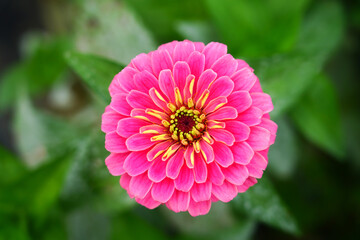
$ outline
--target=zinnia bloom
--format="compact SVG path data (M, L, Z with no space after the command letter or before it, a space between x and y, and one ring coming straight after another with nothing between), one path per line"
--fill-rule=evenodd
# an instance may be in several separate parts
M147 54L142 53L135 57L128 66L115 76L109 88L112 100L102 117L102 131L106 133L105 147L110 153L105 162L111 174L121 176L120 184L137 202L151 209L163 204L175 212L188 211L192 216L203 215L209 212L212 202L219 201L228 202L257 182L256 178L261 178L268 162L267 155L269 146L274 143L277 126L269 117L269 113L274 108L270 96L262 91L258 78L254 75L253 70L245 61L233 58L227 51L227 46L220 43L212 42L206 45L200 42L176 41L161 45L158 49Z

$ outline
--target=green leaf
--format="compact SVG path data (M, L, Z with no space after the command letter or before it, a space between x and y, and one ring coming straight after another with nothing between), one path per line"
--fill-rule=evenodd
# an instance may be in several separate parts
M265 223L283 230L296 235L301 234L296 221L291 215L270 181L266 176L263 176L256 185L250 188L244 193L238 195L238 197L233 200L232 203L236 211L247 214L248 216L256 219Z
M129 11L128 7L118 0L80 0L78 5L80 10L79 13L74 20L75 24L75 39L78 50L107 57L114 61L124 64L128 64L132 58L143 52L148 52L155 49L156 45L150 33L140 24L138 20L131 11Z
M332 2L320 2L306 19L302 27L299 39L295 49L291 53L282 55L277 55L270 58L252 62L255 64L256 73L262 83L264 91L271 95L274 103L274 111L271 113L273 117L277 117L296 103L307 88L309 88L314 78L320 71L327 59L341 40L343 33L343 17L341 9L338 3Z
M15 181L20 177L27 172L26 168L18 158L6 150L1 146L0 147L0 157L1 155L0 162L0 168L2 172L0 175L0 186L6 185L11 183Z
M345 144L341 129L339 106L337 100L337 95L333 84L326 76L320 75L315 78L311 87L297 104L291 111L292 118L302 132L310 141L339 158L344 157L345 153Z
M98 56L90 55L77 52L66 52L66 59L68 63L73 69L82 79L96 95L102 98L106 103L110 102L110 96L108 90L110 84L115 75L124 68L119 64L106 59L102 58Z
M296 40L299 29L301 18L307 4L308 0L302 0L294 1L290 4L285 0L267 0L269 1L255 0L250 1L244 0L206 0L207 5L210 13L213 18L222 38L224 43L228 45L230 52L247 56L260 56L269 55L274 53L287 51L293 47Z

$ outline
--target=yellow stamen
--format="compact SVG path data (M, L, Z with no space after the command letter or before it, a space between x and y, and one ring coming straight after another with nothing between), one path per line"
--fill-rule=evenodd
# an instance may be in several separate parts
M195 141L197 142L194 142L194 145L193 143L195 151L198 153L201 151L199 150L201 150L199 141Z
M200 113L200 111L196 110L194 110L193 113L197 115L201 114Z
M170 103L168 103L167 106L172 112L175 112L176 110L176 106L174 104Z
M192 129L192 131L193 135L198 136L201 134L194 126Z
M182 139L184 140L181 140L181 143L186 146L187 144L188 146L188 141L186 139Z
M170 138L169 134L163 134L159 135L151 137L151 141L160 141L170 139Z
M186 133L186 137L189 141L193 141L193 137L190 135L192 134Z
M164 120L162 120L162 123L164 127L169 127L170 125L170 123L168 121Z
M188 107L191 108L194 106L194 103L192 98L189 98L188 101Z
M171 137L172 137L173 140L178 141L179 139L177 135L173 133Z

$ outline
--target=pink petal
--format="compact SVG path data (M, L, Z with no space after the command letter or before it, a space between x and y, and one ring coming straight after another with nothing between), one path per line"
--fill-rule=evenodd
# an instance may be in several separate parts
M199 52L202 52L205 47L205 44L201 42L193 42L195 46L195 50Z
M248 177L248 178L242 185L238 186L237 187L238 192L241 193L245 192L250 187L257 183L257 180L256 179L252 177Z
M158 50L160 51L155 51L153 52L151 61L154 74L156 75L154 76L159 76L159 74L162 70L166 69L170 69L170 71L173 67L173 62L169 53L167 50Z
M266 129L261 127L255 126L254 126L250 128L251 131L249 137L246 142L252 147L254 151L260 151L265 149L269 147L270 143L270 136L271 136L270 132Z
M185 88L184 86L183 93L184 98L186 101L190 98L192 98L193 93L195 93L196 92L194 88L195 87L194 85L192 89L193 91L192 93L190 90L192 85L191 85L193 80L195 77L195 76L190 74L186 79Z
M131 176L136 176L141 174L148 170L151 165L151 162L147 161L146 154L148 152L144 151L140 151L142 152L131 152L126 158L123 166L127 173Z
M212 185L210 181L207 181L207 182L199 184L194 184L194 185L191 190L191 196L194 201L197 202L205 201L210 199L211 197L211 189Z
M221 170L221 169L216 162L215 162L208 164L208 177L210 181L214 184L218 185L222 185L225 179L224 175Z
M255 92L263 92L263 91L262 89L258 78L256 78L255 84L253 86L249 91L250 93Z
M223 184L221 185L213 185L212 188L212 194L221 201L224 202L228 202L235 198L238 192L236 186L232 184L225 180Z
M153 183L148 177L146 172L142 174L131 178L129 186L129 192L137 198L142 199L148 194L153 184Z
M225 97L218 97L210 101L207 105L204 110L204 112L209 114L210 113L218 109L222 106L226 104L227 102L227 98Z
M225 76L230 76L236 71L238 62L229 54L227 54L216 60L216 62L212 65L211 69L212 69L217 73L218 77Z
M128 138L125 143L128 150L133 151L140 151L145 150L154 145L157 142L153 142L149 139L153 136L149 134L143 134L137 133L139 134L135 134Z
M210 43L206 45L203 51L203 53L205 56L205 69L207 69L211 67L217 59L218 59L227 53L227 46L223 44L215 42L210 42Z
M198 153L195 153L194 166L194 172L195 182L198 183L204 183L207 179L207 167L202 155Z
M108 89L111 97L112 97L117 94L122 93L126 93L120 86L120 85L118 81L118 76L117 76L119 73L116 75L115 75L111 83L110 84Z
M168 98L164 96L161 92L162 91L158 91L154 88L151 88L149 91L149 95L156 106L160 107L158 108L165 110L163 111L167 111L169 110L167 106L167 103L169 103L165 100ZM159 93L160 97L158 95Z
M227 181L228 181L233 184L238 185L239 185L243 184L248 177L249 175L248 169L245 166L241 165L234 163L236 164L233 164L227 168L223 168L222 171Z
M246 67L248 67L250 66L246 63L247 62L241 59L236 59L237 63L238 63L237 70L240 70Z
M169 97L170 102L174 103L175 101L175 84L174 80L172 76L172 72L169 70L163 70L160 72L159 79L159 85L161 90L168 99Z
M206 163L210 163L214 161L214 151L211 145L204 140L201 140L199 141L201 152Z
M198 79L204 70L205 64L205 55L199 52L192 52L187 61L191 71L191 75L192 73L194 75L196 79Z
M112 175L117 176L121 175L125 173L125 171L123 168L124 162L129 153L112 153L105 159L105 163L109 171Z
M161 120L158 118L148 114L149 113L146 113L145 109L132 109L130 116L134 118L140 118L145 120L151 123L161 124Z
M191 156L193 155L194 156L195 151L193 145L191 145L187 147L185 151L184 156L186 163L186 164L189 168L193 168L194 166L191 160Z
M168 161L166 167L166 176L172 179L176 179L178 176L180 172L180 170L184 163L184 154L185 152L183 148L180 148Z
M243 90L248 91L252 88L255 83L257 79L256 75L253 73L253 69L250 68L250 67L246 67L234 73L231 77L235 84L234 91Z
M118 122L117 129L117 133L121 136L125 138L129 137L134 134L139 133L139 131L141 127L149 124L149 123L143 120L138 119L134 118L123 118Z
M138 55L133 59L131 60L131 64L137 69L141 72L142 71L149 71L147 72L152 73L151 59L150 56L144 53L142 53Z
M237 112L235 108L228 106L224 107L222 107L214 112L208 115L207 118L209 120L220 120L233 119L237 118L238 113Z
M268 113L272 111L274 107L273 106L270 95L269 95L265 93L256 92L250 94L252 99L252 102L253 106L260 108L263 112L264 113Z
M252 100L250 95L249 92L245 91L235 91L237 92L233 92L227 99L228 99L228 105L234 107L237 111L239 114L243 112L248 109L252 104Z
M201 215L205 215L210 211L211 205L211 200L200 202L196 202L192 200L190 200L190 203L188 209L190 215L194 217Z
M161 157L157 157L152 163L152 164L149 169L148 174L149 179L154 182L161 182L166 176L166 170L165 172L167 162L166 161L162 161Z
M183 165L182 169L181 169L178 177L174 180L175 184L175 188L180 191L186 192L190 191L190 190L194 183L194 174L192 169L190 169L185 165Z
M167 201L166 206L170 209L175 212L187 211L190 201L190 193L188 192L183 192L175 190L172 196L168 202Z
M239 121L225 121L226 125L225 129L232 133L235 138L236 143L237 142L240 142L245 140L248 139L250 132L250 128L245 124Z
M226 130L222 129L209 129L208 131L209 133L216 141L224 143L229 146L231 146L233 145L235 141L235 136L234 138L233 134Z
M261 122L261 123L257 126L262 127L270 131L271 135L270 140L270 145L272 145L275 141L277 129L278 128L277 124L269 119L263 118Z
M255 152L254 156L248 165L246 165L247 170L248 168L249 176L257 178L261 178L264 170L266 169L267 163L266 159L260 154L256 152Z
M122 153L128 152L128 150L125 144L126 139L120 136L114 131L114 132L107 133L105 137L105 147L109 152Z
M105 133L111 132L116 130L118 123L121 119L125 118L126 117L122 115L117 112L113 111L107 111L109 112L105 112L102 116L101 130Z
M174 41L160 45L158 48L158 50L167 50L170 56L173 56L173 53L175 48L178 43L178 41L174 40Z
M128 191L129 191L129 187L132 176L131 178L128 174L125 173L121 175L119 183L120 183L121 187Z
M159 89L159 87L158 80L154 77L155 76L147 71L143 71L134 75L134 81L135 85L138 90L147 94L151 88L155 87L155 88Z
M254 155L254 151L248 143L244 142L236 142L231 148L232 154L233 152L234 160L235 162L241 164L245 165L248 164L253 157Z
M189 65L185 62L176 62L173 69L173 75L175 83L175 86L177 86L181 92L184 89L186 81L187 76L190 74L190 69Z
M253 126L258 124L261 122L261 118L263 114L262 110L256 107L250 107L245 111L239 114L236 120L238 120L248 125L249 126Z
M148 161L152 161L154 160L156 155L160 152L165 152L173 143L170 139L169 141L165 141L158 143L147 153L147 157ZM162 154L161 154L157 156L162 156Z
M222 96L226 97L230 95L233 90L234 84L232 80L228 77L227 76L223 76L214 81L213 85L212 83L209 89L210 93L207 102L208 102L218 97Z
M146 196L142 199L138 198L135 198L136 202L137 202L142 205L148 208L149 209L153 209L157 207L162 203L159 202L154 200L151 195L151 192L149 191Z
M234 159L233 154L228 146L220 142L214 142L213 146L215 158L215 161L223 167L227 167L234 163Z
M158 183L154 183L151 192L151 194L154 200L162 203L166 203L171 197L173 194L175 189L173 180L168 178L165 178L164 180Z
M111 101L110 106L117 112L121 114L126 116L130 116L130 113L132 109L130 105L128 104L126 100L127 94L123 93L121 93L113 96Z
M197 90L197 96L195 100L199 100L197 99L202 95L204 91L210 87L210 86L215 80L217 76L217 75L213 70L209 69L208 69L201 73L201 74L198 80L197 85L196 92Z
M184 42L178 42L176 46L175 47L173 54L173 58L174 62L181 61L186 61L190 55L191 53L195 51L195 47L193 43L189 41L188 42L182 41Z
M117 76L116 74L120 87L123 89L127 92L128 92L135 88L134 80L133 79L134 75L138 72L136 69L129 67L125 67Z
M149 108L152 109L159 110L159 109L154 103L149 95L144 93L137 90L132 90L128 95L126 98L126 99L130 106L134 108L145 109Z

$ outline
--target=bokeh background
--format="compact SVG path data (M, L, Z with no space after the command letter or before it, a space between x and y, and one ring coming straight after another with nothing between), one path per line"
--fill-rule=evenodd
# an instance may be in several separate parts
M0 239L75 239L319 239L360 239L360 96L359 92L360 60L360 2L353 0L336 1L314 0L132 0L0 0ZM118 184L118 178L109 174L104 163L107 153L104 148L104 135L100 130L101 115L108 101L106 89L113 76L137 54L154 50L158 45L175 39L207 42L216 41L226 43L232 56L248 61L259 77L265 91L273 97L275 109L271 116L279 125L277 141L270 149L268 167L259 183L229 203L215 203L208 215L194 218L185 213L176 214L162 207L152 211L135 204Z

